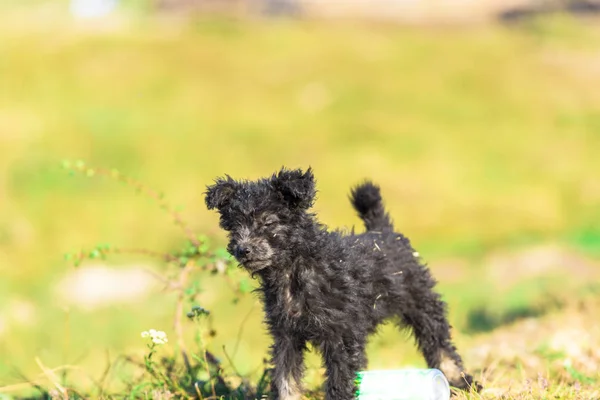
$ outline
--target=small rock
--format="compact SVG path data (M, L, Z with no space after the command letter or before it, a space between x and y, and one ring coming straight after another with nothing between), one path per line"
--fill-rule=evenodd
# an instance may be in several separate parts
M66 275L55 287L55 293L66 304L89 310L117 303L124 303L133 302L147 296L159 282L141 266L133 266L117 268L110 268L101 264L97 264L80 268Z

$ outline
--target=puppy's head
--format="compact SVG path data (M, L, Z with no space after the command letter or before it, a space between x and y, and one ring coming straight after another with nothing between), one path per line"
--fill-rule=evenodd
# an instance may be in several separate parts
M310 167L305 173L301 170L289 170L284 168L270 177L254 181L237 181L228 176L216 180L214 185L208 186L205 199L208 209L216 209L220 214L220 225L229 235L228 251L248 270L253 273L271 266L276 263L277 257L289 248L291 238L300 221L308 216L307 211L312 205L316 194L314 177Z

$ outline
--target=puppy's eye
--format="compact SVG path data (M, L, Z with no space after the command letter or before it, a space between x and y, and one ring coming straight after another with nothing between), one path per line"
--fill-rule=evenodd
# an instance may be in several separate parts
M269 218L264 221L263 225L266 226L274 225L278 220L275 218Z

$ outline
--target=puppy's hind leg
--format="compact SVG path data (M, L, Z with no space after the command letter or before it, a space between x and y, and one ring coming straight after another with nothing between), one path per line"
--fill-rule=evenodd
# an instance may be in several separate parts
M477 392L482 388L472 377L464 372L463 363L451 339L450 326L446 316L446 305L440 298L438 294L429 289L413 293L413 300L408 307L404 308L400 316L404 324L412 328L417 344L425 359L429 368L436 368L442 371L452 386L465 390L473 389Z

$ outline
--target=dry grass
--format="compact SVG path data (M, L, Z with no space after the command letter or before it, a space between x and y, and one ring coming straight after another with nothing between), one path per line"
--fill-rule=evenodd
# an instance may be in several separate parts
M479 370L481 378L487 389L482 393L481 398L528 399L597 399L600 395L598 387L600 376L597 366L600 361L600 328L596 321L600 306L597 298L573 304L561 311L540 318L523 320L510 326L498 329L492 333L474 338L471 347L466 357L468 364ZM479 398L479 396L463 396L459 398Z

